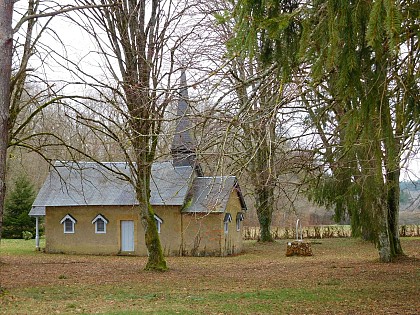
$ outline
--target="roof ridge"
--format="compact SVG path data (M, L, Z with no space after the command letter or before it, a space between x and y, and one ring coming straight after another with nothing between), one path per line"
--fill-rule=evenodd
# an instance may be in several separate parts
M236 178L236 176L234 175L221 175L219 176L198 176L195 178L201 178L205 179L212 178Z

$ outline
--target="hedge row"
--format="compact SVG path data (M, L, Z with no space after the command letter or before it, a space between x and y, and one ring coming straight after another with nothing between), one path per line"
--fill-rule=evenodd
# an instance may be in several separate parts
M323 226L310 226L302 227L302 230L299 229L299 239L302 233L303 239L311 239L334 238L351 237L351 230L349 225L325 225ZM274 239L296 239L296 229L289 227L271 227L271 233ZM405 237L411 237L420 236L420 225L402 225L400 228L400 236ZM247 240L258 240L260 233L259 227L249 227L245 226L243 230L243 237Z

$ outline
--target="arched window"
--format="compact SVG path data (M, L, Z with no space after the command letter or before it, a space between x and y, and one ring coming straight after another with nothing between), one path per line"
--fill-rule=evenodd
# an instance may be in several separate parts
M95 233L100 234L105 234L106 232L106 226L108 223L109 222L103 215L99 214L92 220L92 224L95 224Z
M69 234L74 233L75 231L75 224L77 221L76 219L69 214L67 214L60 222L60 224L63 224L64 228L64 233Z
M154 215L155 220L157 228L158 233L162 232L161 231L161 225L163 222L163 220L159 217L156 215Z
M228 234L228 226L229 222L233 221L232 220L232 217L230 213L226 213L224 219L224 233L227 234Z
M240 231L241 227L241 221L245 220L244 219L244 214L242 212L238 212L236 218L236 227L237 231Z

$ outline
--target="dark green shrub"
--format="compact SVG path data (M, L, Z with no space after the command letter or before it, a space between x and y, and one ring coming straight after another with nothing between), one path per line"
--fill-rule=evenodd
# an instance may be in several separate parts
M33 233L29 231L23 231L22 234L23 239L25 240L29 240L33 238Z
M15 182L15 186L12 192L7 197L5 203L5 213L4 217L2 238L22 238L25 230L35 235L35 218L31 217L28 215L35 197L35 193L32 185L26 177L20 176Z

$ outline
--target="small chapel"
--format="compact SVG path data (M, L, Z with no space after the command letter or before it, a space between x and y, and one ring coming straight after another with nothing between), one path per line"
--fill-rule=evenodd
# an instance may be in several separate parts
M181 75L177 113L177 124L171 147L172 160L152 164L150 201L155 213L155 218L163 250L166 256L226 256L240 253L242 249L242 236L243 222L247 208L238 182L235 176L205 176L196 155L197 143L192 133L192 123L188 116L190 109L185 71ZM44 217L46 246L44 252L51 253L109 255L130 255L147 256L147 251L144 238L144 230L140 220L138 204L133 186L117 174L124 174L130 177L130 170L126 162L108 162L100 163L77 161L56 161L34 202L29 215L37 218L36 245L39 249L39 218Z

